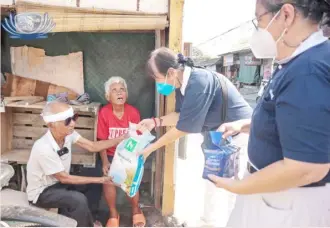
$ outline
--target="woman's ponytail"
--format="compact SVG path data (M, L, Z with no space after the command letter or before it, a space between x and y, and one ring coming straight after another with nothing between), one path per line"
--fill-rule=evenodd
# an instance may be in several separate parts
M178 63L184 66L193 67L194 67L194 63L192 59L188 57L185 57L183 54L179 53L178 56Z
M325 10L324 15L325 13L324 18L325 16L324 20L324 23L322 23L326 26L330 27L330 0L322 0L326 3L325 6Z

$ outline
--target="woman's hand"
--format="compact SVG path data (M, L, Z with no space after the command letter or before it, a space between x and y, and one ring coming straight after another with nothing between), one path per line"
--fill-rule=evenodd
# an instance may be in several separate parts
M242 124L238 121L234 121L236 122L231 122L223 124L219 127L217 131L222 132L223 134L223 138L226 138L230 136L235 135L241 132L242 128Z
M235 188L237 183L238 183L238 180L236 180L229 178L219 177L215 175L211 174L209 174L208 177L213 184L218 188L222 188L226 190L231 192L235 192Z
M240 120L232 122L222 124L218 129L217 131L222 132L223 134L223 138L226 138L230 136L235 135L239 133L245 132L245 133L249 132L251 120L249 119L243 119L245 120Z
M142 131L140 132L150 131L156 127L155 124L156 118L155 121L152 119L145 119L141 121L137 126L137 130Z
M154 151L152 148L154 146L153 144L149 144L146 148L137 154L138 156L142 155L144 159L145 162L146 160L150 154Z

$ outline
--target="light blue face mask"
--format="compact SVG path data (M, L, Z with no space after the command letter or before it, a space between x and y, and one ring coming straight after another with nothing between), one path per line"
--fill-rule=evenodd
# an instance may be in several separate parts
M165 83L156 83L156 86L157 92L161 94L161 95L168 96L175 90L175 86L173 85L168 84L167 81L167 75L166 73L166 78Z

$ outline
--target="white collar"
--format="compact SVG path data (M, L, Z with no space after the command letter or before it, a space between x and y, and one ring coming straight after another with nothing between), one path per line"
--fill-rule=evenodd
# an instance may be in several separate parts
M185 92L188 82L189 79L191 74L192 68L187 66L185 66L183 74L183 78L182 83L180 90L182 95L184 96Z
M61 149L55 140L50 130L49 129L45 135L48 140L50 143L54 151L57 151ZM65 137L64 144L64 146L67 142L67 137Z
M277 61L278 64L285 64L292 60L295 57L301 54L309 49L322 43L328 40L328 38L323 35L323 31L322 30L318 30L320 31L315 32L311 35L303 42L301 44L290 57L288 57L282 60Z

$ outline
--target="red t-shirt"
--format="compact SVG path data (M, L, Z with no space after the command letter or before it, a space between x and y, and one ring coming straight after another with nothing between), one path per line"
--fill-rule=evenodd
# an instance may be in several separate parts
M104 140L116 138L128 132L129 122L138 124L140 121L140 114L138 110L134 107L128 104L125 104L124 109L124 113L121 119L119 119L114 115L112 105L108 104L101 109L99 113L98 119L97 138L100 140ZM117 147L113 147L108 149L107 150L107 155L113 156Z

